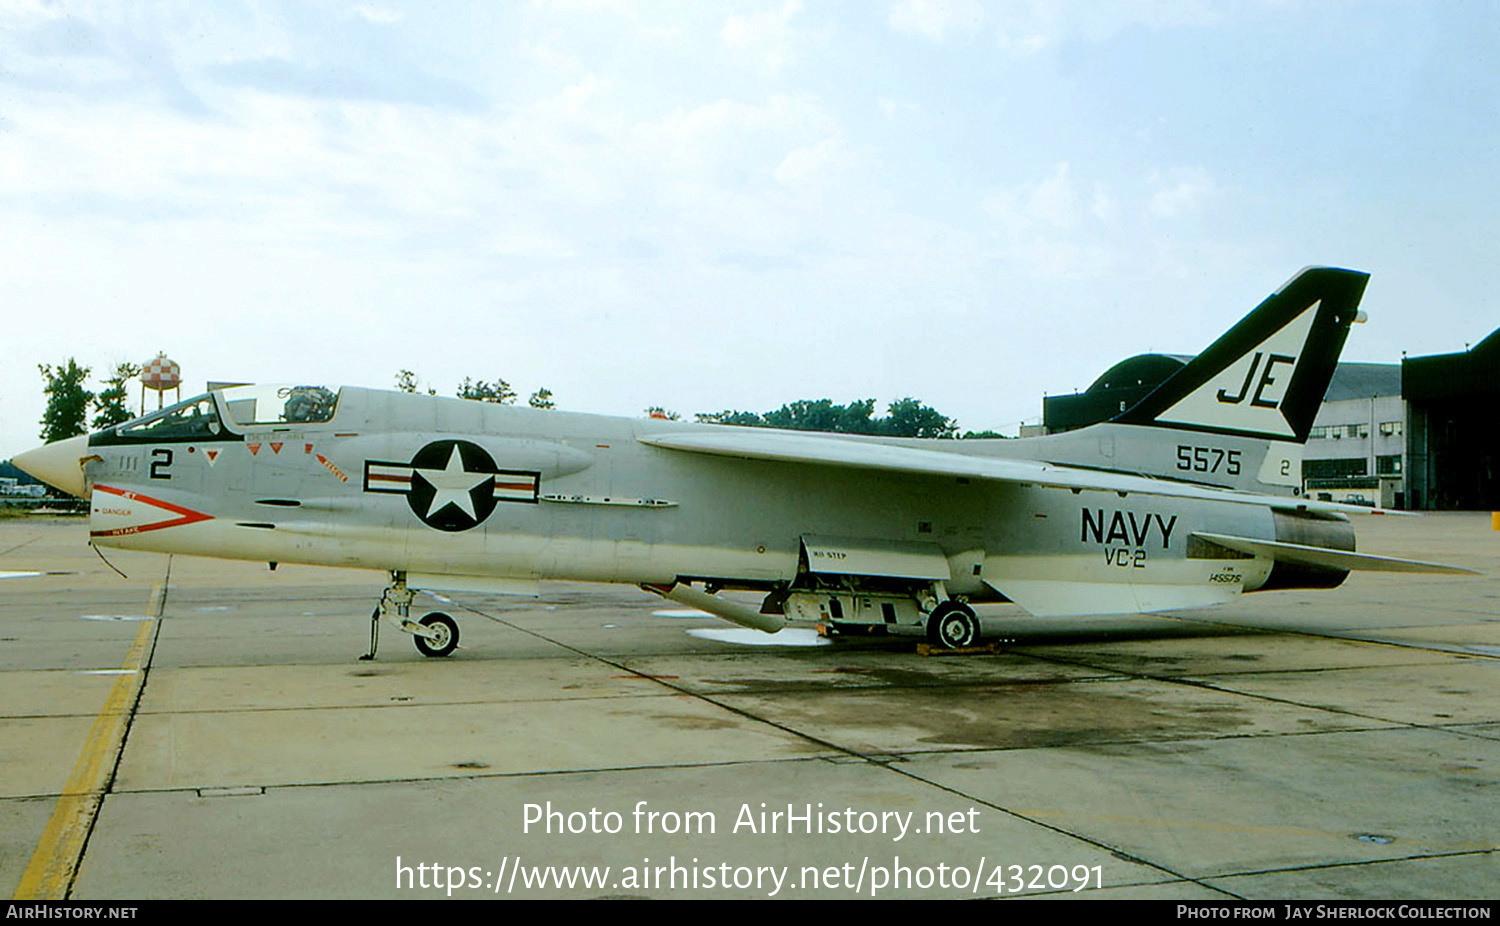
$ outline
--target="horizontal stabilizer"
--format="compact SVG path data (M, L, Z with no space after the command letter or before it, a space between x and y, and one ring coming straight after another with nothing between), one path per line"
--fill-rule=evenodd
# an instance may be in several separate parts
M1474 575L1479 573L1462 567L1343 551L1292 543L1248 538L1195 531L1192 536L1247 554L1269 558L1276 561L1348 570Z

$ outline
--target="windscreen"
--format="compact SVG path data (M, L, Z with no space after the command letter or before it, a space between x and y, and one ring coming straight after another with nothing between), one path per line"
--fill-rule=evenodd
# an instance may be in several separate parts
M192 398L120 426L116 432L121 440L156 442L197 439L212 439L221 435L223 430L212 396L206 394Z

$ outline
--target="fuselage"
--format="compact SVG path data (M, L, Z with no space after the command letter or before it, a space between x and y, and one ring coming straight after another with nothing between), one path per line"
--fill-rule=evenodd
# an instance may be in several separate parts
M92 490L91 537L97 545L262 561L361 567L418 574L661 584L700 580L719 587L784 589L810 572L838 576L837 559L850 558L850 575L944 583L947 593L979 601L1011 598L1025 584L1194 589L1186 603L1210 603L1266 584L1271 561L1193 543L1194 531L1277 539L1276 515L1260 506L1103 491L1057 489L975 479L684 453L641 443L640 437L724 426L581 414L355 388L332 390L241 387L189 400L173 409L91 435L85 474ZM1071 440L923 441L924 449L981 456L1008 456L1098 465L1134 439L1127 428L1110 426ZM1217 478L1232 482L1264 462L1232 439L1192 437L1210 448L1198 458L1219 462ZM1175 468L1194 455L1158 441L1160 461L1126 469ZM1161 599L1146 593L1136 611ZM1086 458L1108 440L1102 459Z

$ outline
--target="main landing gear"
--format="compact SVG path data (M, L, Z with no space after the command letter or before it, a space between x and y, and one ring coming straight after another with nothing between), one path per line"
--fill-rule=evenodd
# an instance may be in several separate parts
M950 599L939 603L926 620L926 630L929 642L948 649L960 649L977 645L981 636L981 627L974 610L965 602Z
M816 622L826 635L850 632L883 633L911 636L924 633L933 647L951 650L968 649L981 644L983 627L976 613L965 597L950 598L944 582L919 583L883 576L839 575L802 573L794 586L773 592L763 606L764 613L779 610L791 619Z
M425 656L440 657L449 655L458 646L459 632L456 622L447 614L440 612L429 613L418 622L410 619L410 607L416 593L406 586L406 573L402 571L391 571L392 583L383 592L380 602L371 614L370 652L360 657L361 660L373 660L377 651L379 622L384 615L401 630L412 635L417 650Z

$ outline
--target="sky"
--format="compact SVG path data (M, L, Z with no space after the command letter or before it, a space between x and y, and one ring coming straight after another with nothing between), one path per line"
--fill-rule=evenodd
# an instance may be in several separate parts
M214 380L392 387L398 369L451 396L464 378L506 380L523 397L546 386L561 409L634 416L655 405L683 413L773 409L796 399L920 399L969 429L1015 430L1040 416L1042 396L1083 389L1114 362L1143 351L1195 354L1304 265L1339 265L1373 274L1344 359L1376 362L1462 350L1500 326L1496 164L1500 164L1500 23L1490 2L895 0L386 2L0 3L0 458L36 445L45 401L38 366L75 358L96 374L164 352L182 366L184 399Z

